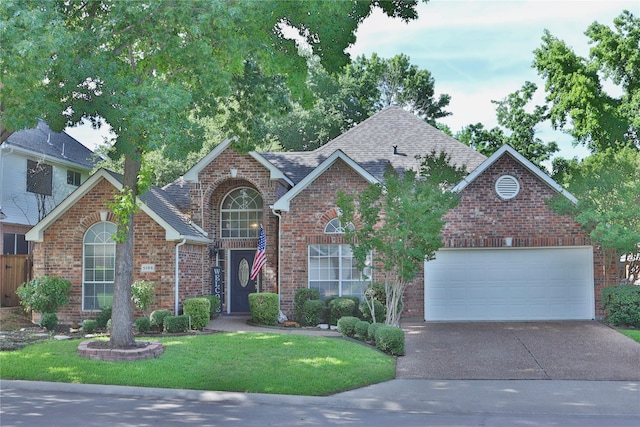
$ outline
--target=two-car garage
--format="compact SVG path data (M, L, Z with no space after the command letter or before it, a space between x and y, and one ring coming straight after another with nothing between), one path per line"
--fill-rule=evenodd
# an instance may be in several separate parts
M425 263L425 321L478 321L594 319L594 289L593 248L589 246L570 247L517 248L513 247L470 249L442 249L436 253L436 258Z

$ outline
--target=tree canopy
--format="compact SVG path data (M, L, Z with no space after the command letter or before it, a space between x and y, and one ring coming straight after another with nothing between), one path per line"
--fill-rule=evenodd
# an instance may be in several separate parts
M550 159L552 155L558 151L558 146L556 142L545 142L536 135L536 126L548 118L546 106L535 106L531 112L526 109L538 87L532 82L525 82L521 89L509 95L501 101L492 101L496 106L497 120L500 126L488 130L480 123L469 125L465 127L455 135L458 140L474 148L488 157L505 144L510 145L536 165L544 169L542 163Z
M588 58L580 57L563 41L545 31L541 46L534 51L535 57L533 65L546 82L545 88L549 105L549 117L554 128L567 131L577 143L584 144L593 152L602 151L609 147L632 146L640 149L640 18L625 10L620 16L614 19L614 28L595 22L588 27L586 34L592 45ZM622 94L617 96L607 92L607 78Z
M178 157L198 148L203 141L201 119L215 115L231 91L233 78L243 75L248 60L253 61L266 76L282 75L294 95L300 97L305 90L306 59L298 55L296 41L286 37L285 32L291 28L330 72L338 71L349 61L344 49L354 42L356 28L378 6L388 15L407 20L416 18L416 1L384 0L345 2L264 0L260 2L196 0L185 2L164 1L140 2L77 0L54 1L6 0L0 3L3 40L1 64L3 72L0 94L3 104L1 122L3 136L14 130L33 126L38 119L45 119L55 131L87 119L97 126L103 118L116 133L115 154L125 156L123 190L113 208L119 219L114 292L111 342L122 347L133 344L130 301L132 276L134 211L143 154L160 148L166 156ZM237 149L251 149L250 141L238 140Z
M270 129L271 137L275 139L284 150L312 150L324 144L387 106L394 105L402 106L434 126L437 119L450 115L445 109L451 100L448 94L435 95L435 81L430 72L411 64L408 56L399 54L389 59L384 59L373 53L370 57L360 56L336 73L332 73L316 60L311 58L307 84L313 96L311 107L295 102L290 112L274 119Z

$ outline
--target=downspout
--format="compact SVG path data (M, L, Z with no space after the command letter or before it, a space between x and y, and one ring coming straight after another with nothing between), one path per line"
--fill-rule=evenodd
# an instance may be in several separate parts
M280 212L272 208L273 214L278 217L278 240L277 251L278 263L277 267L278 271L277 274L278 300L279 312L281 312L280 307L281 283L280 279L281 273L281 267L280 269L281 263L281 222L282 218Z
M176 245L175 250L175 304L174 308L175 312L175 316L178 316L179 312L179 247L185 244L187 239L183 237L183 240Z

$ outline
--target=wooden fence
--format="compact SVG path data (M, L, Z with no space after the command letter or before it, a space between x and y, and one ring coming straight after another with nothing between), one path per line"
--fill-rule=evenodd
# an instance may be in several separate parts
M4 307L19 306L19 299L15 292L18 287L23 283L31 280L32 272L32 261L30 255L0 255L0 306Z

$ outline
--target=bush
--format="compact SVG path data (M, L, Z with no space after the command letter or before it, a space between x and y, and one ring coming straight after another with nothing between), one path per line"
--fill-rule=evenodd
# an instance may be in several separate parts
M171 333L177 333L184 332L188 331L189 327L189 315L181 315L175 316L169 315L164 318L163 322L164 326L164 331Z
M396 356L404 355L404 350L405 344L404 333L401 328L391 326L387 325L383 325L376 330L375 337L376 348L388 354Z
M26 283L24 283L15 290L20 299L20 303L26 311L32 310L38 313L56 313L60 307L68 304L71 293L71 282L62 278L50 276L43 276L45 277L36 278Z
M323 315L325 310L325 306L324 301L318 299L316 300L305 300L302 309L302 317L298 320L302 326L315 326L322 322Z
M149 318L144 317L140 317L135 320L135 327L137 331L141 333L145 333L149 331L151 327Z
M355 337L355 325L360 319L354 316L344 316L339 318L337 324L337 330L344 335L350 337Z
M88 319L83 321L82 325L82 329L84 333L88 334L92 334L93 333L97 330L98 326L98 322L96 320L92 319Z
M149 308L153 302L156 284L152 282L142 280L138 280L132 284L131 289L132 294L131 299L137 309L141 310L146 317L146 312Z
M362 320L359 320L355 325L355 333L356 337L363 341L367 341L368 339L368 330L370 323L366 321Z
M209 300L210 304L210 308L209 319L213 319L219 316L219 314L218 309L219 311L221 309L220 304L220 297L216 295L208 295L202 297L205 298Z
M301 288L296 291L294 298L294 308L295 316L296 320L302 324L304 324L304 305L306 301L313 300L320 300L320 293L318 289L312 288Z
M347 316L354 316L356 304L353 299L340 297L332 299L329 304L329 313L330 323L333 325L337 325L337 321L342 317Z
M376 342L375 341L375 335L377 331L380 327L385 326L385 324L383 323L373 323L369 325L367 333L368 339L370 341Z
M377 300L373 300L374 308L375 319L375 323L384 323L386 314L384 304ZM360 302L360 310L362 314L362 318L370 322L374 322L373 321L369 307L365 301Z
M625 325L640 328L640 286L634 285L624 285L620 286L613 286L607 287L602 290L602 307L605 311L607 321L614 325Z
M58 324L58 319L56 314L54 313L43 313L40 320L40 325L50 331L54 331Z
M108 308L104 308L96 315L97 327L100 328L106 328L108 322L111 318L112 314L112 308L110 307L106 307Z
M166 309L161 309L159 310L154 310L150 315L150 321L151 327L154 327L163 330L164 326L164 322L165 318L171 315L170 311Z
M189 298L184 300L183 309L184 314L191 317L191 329L201 330L208 325L210 317L210 301L206 298L199 297L201 298Z
M251 293L249 296L249 302L252 318L255 323L263 325L277 325L279 312L279 302L278 295L274 293Z

